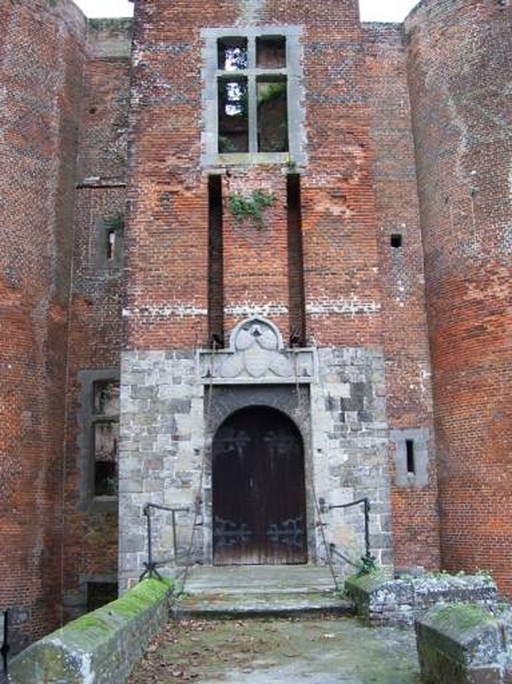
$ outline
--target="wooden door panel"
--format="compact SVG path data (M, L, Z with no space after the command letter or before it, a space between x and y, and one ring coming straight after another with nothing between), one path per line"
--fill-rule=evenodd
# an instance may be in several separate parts
M256 564L303 563L307 561L304 473L304 456L301 436L294 424L280 412L264 407L254 407L234 413L219 429L213 441L213 536L215 564Z

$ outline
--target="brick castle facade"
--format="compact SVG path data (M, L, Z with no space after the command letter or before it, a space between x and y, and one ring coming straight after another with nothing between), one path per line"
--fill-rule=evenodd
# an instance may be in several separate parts
M348 567L338 554L358 558L365 548L361 509L336 507L366 497L370 498L370 546L379 563L398 571L491 569L503 594L512 595L511 376L512 123L511 114L512 7L507 0L423 0L402 24L360 24L357 0L229 0L200 2L136 0L133 20L87 20L70 0L10 2L1 3L0 83L2 100L0 278L1 336L1 608L10 610L13 647L19 648L137 580L147 560L145 503L181 510L152 512L155 559L178 555L160 570L170 572L173 564L326 563L330 554L342 573Z

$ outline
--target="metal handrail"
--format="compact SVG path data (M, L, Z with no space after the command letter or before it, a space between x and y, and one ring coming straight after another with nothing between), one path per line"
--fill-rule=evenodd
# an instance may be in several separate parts
M364 504L365 547L365 554L360 558L361 562L357 563L353 561L339 551L335 549L335 544L331 543L329 546L329 554L338 556L360 571L361 574L367 574L376 568L375 563L376 558L371 554L370 535L370 519L371 503L369 497L365 497L354 501L342 504L327 504L323 498L319 499L319 504L322 511L325 512L336 509L346 509L357 505Z
M170 507L148 502L143 506L143 513L147 519L148 561L143 563L145 569L139 579L141 581L146 577L152 578L155 576L161 580L163 579L157 569L157 566L169 563L177 559L176 525L176 513L183 512L189 512L191 508L185 507ZM163 510L171 513L171 517L173 537L173 556L159 561L153 560L153 545L151 519L151 509Z

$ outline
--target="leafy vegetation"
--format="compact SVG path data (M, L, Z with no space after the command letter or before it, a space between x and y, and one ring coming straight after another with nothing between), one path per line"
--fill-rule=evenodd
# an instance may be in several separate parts
M265 209L275 204L276 198L274 194L265 192L258 189L247 196L243 196L238 194L233 194L229 196L229 207L232 214L235 219L240 222L247 220L252 220L260 226L263 224L263 213Z

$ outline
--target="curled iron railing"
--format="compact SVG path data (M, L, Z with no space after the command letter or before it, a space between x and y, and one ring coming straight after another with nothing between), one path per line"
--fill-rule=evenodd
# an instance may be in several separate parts
M178 555L177 551L176 522L176 513L190 512L190 508L186 507L170 507L147 502L143 508L143 513L146 517L147 521L147 531L148 561L143 563L145 569L139 579L141 580L147 577L151 578L156 577L161 580L162 578L156 567L177 561ZM151 511L153 509L171 512L172 535L173 543L173 557L155 560L153 556L152 520Z
M335 543L329 544L328 552L330 553L331 557L336 556L340 558L354 567L362 574L367 574L375 569L375 556L372 555L370 541L370 519L371 503L369 497L365 497L355 501L342 504L327 504L323 498L319 499L320 510L324 513L336 509L347 509L358 505L363 504L364 522L365 552L358 563L335 548Z

